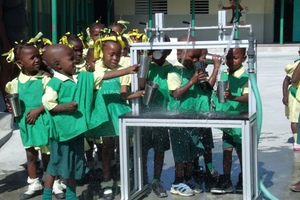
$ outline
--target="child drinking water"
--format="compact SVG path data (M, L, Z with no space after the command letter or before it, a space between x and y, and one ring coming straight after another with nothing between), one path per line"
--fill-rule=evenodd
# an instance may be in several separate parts
M226 65L229 67L221 73L221 80L230 82L228 88L224 93L224 97L228 101L221 104L215 94L213 96L216 106L216 111L231 111L248 112L248 75L245 69L242 64L247 58L245 48L231 48L228 52L226 59ZM222 141L223 139L223 173L220 177L215 187L211 188L211 193L221 194L230 193L234 191L231 179L232 157L233 149L235 149L239 159L241 171L242 171L242 150L241 141L242 137L241 132L241 128L222 128L223 134ZM240 173L238 179L236 187L236 193L243 193L243 188L242 173ZM219 63L222 61L218 59Z
M73 50L65 45L57 44L48 46L44 54L44 60L54 69L54 75L47 85L45 93L43 97L43 104L50 118L50 149L51 147L50 161L47 170L43 199L51 199L52 195L52 188L54 176L59 175L66 179L67 183L66 194L66 199L77 199L76 194L76 181L82 178L86 171L84 152L84 133L102 124L107 119L97 118L93 118L94 114L101 117L101 113L93 113L93 105L97 106L97 102L93 102L94 98L94 89L99 89L103 80L137 72L139 65L135 65L131 67L121 70L109 72L92 73L88 72L82 72L77 75Z

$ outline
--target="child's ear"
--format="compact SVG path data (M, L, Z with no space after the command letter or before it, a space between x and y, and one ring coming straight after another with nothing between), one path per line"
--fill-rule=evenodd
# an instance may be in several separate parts
M21 61L19 60L15 62L17 63L16 64L20 67L24 66L23 65Z
M62 69L62 65L61 67L59 60L56 60L55 59L54 64L58 70L61 70Z
M243 62L245 62L247 58L247 56L244 56Z

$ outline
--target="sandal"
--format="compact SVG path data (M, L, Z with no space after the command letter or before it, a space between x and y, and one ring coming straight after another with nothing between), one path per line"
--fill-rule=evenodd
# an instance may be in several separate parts
M177 194L181 196L187 197L195 195L195 193L189 186L184 183L181 183L177 184L172 184L172 186L170 192L173 194Z

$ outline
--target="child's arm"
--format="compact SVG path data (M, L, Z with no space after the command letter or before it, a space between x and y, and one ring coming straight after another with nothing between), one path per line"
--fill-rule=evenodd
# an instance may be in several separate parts
M248 101L248 93L246 93L241 96L233 96L231 93L230 89L229 89L225 91L224 94L224 98L227 99L234 101L242 102L247 103Z
M298 83L300 79L300 69L299 65L300 67L300 62L299 62L294 72L293 71L292 80L291 78L292 83Z
M219 56L213 55L213 56L212 60L213 58L214 67L210 77L209 76L208 82L211 88L213 88L215 84L219 70L219 69L221 65L221 57Z
M109 79L113 78L118 77L129 74L133 74L137 73L140 66L140 64L136 64L134 65L123 69L111 71L105 72L104 77L103 75L103 80Z
M44 106L42 105L37 108L32 110L30 110L27 114L26 119L26 123L30 124L34 124L39 115L43 112L44 112Z
M139 91L135 92L128 92L128 88L127 87L129 86L123 85L121 87L121 99L124 100L128 100L138 98L144 96L145 92L144 90Z
M48 110L52 113L58 113L66 111L74 112L75 111L78 109L78 104L74 101L69 102L71 103L62 104L58 104L57 98L58 100L58 95L56 91L51 88L50 86L46 86L44 96L43 94L42 101L44 108Z
M49 111L52 113L58 113L66 111L73 112L77 110L78 108L78 104L74 101L71 102L66 104L59 104Z
M197 71L196 71L192 78L188 81L188 83L174 91L171 91L172 96L176 99L182 98L180 97L185 94L189 89L191 87L197 83L198 83L198 81L203 79L203 75L205 75L205 73Z
M287 75L284 79L282 87L283 96L282 101L285 106L288 106L288 96L289 92L288 87L290 83L291 78L288 76Z

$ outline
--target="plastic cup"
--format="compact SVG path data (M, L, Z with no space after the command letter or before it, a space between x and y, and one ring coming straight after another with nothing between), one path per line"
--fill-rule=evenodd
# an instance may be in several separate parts
M10 94L6 95L6 98L11 107L13 115L15 116L13 117L17 117L21 115L22 114L21 111L21 107L20 103L19 94L15 93L14 94Z
M155 95L157 90L159 87L160 86L156 83L151 81L148 81L146 84L145 90L145 94L143 98L143 104L148 106L152 101Z
M146 78L149 68L150 63L150 59L149 56L145 55L140 55L139 58L139 62L140 66L138 72L138 78Z
M218 88L217 86L218 98L219 102L222 103L227 102L227 99L224 98L224 93L228 88L228 81L218 81Z

